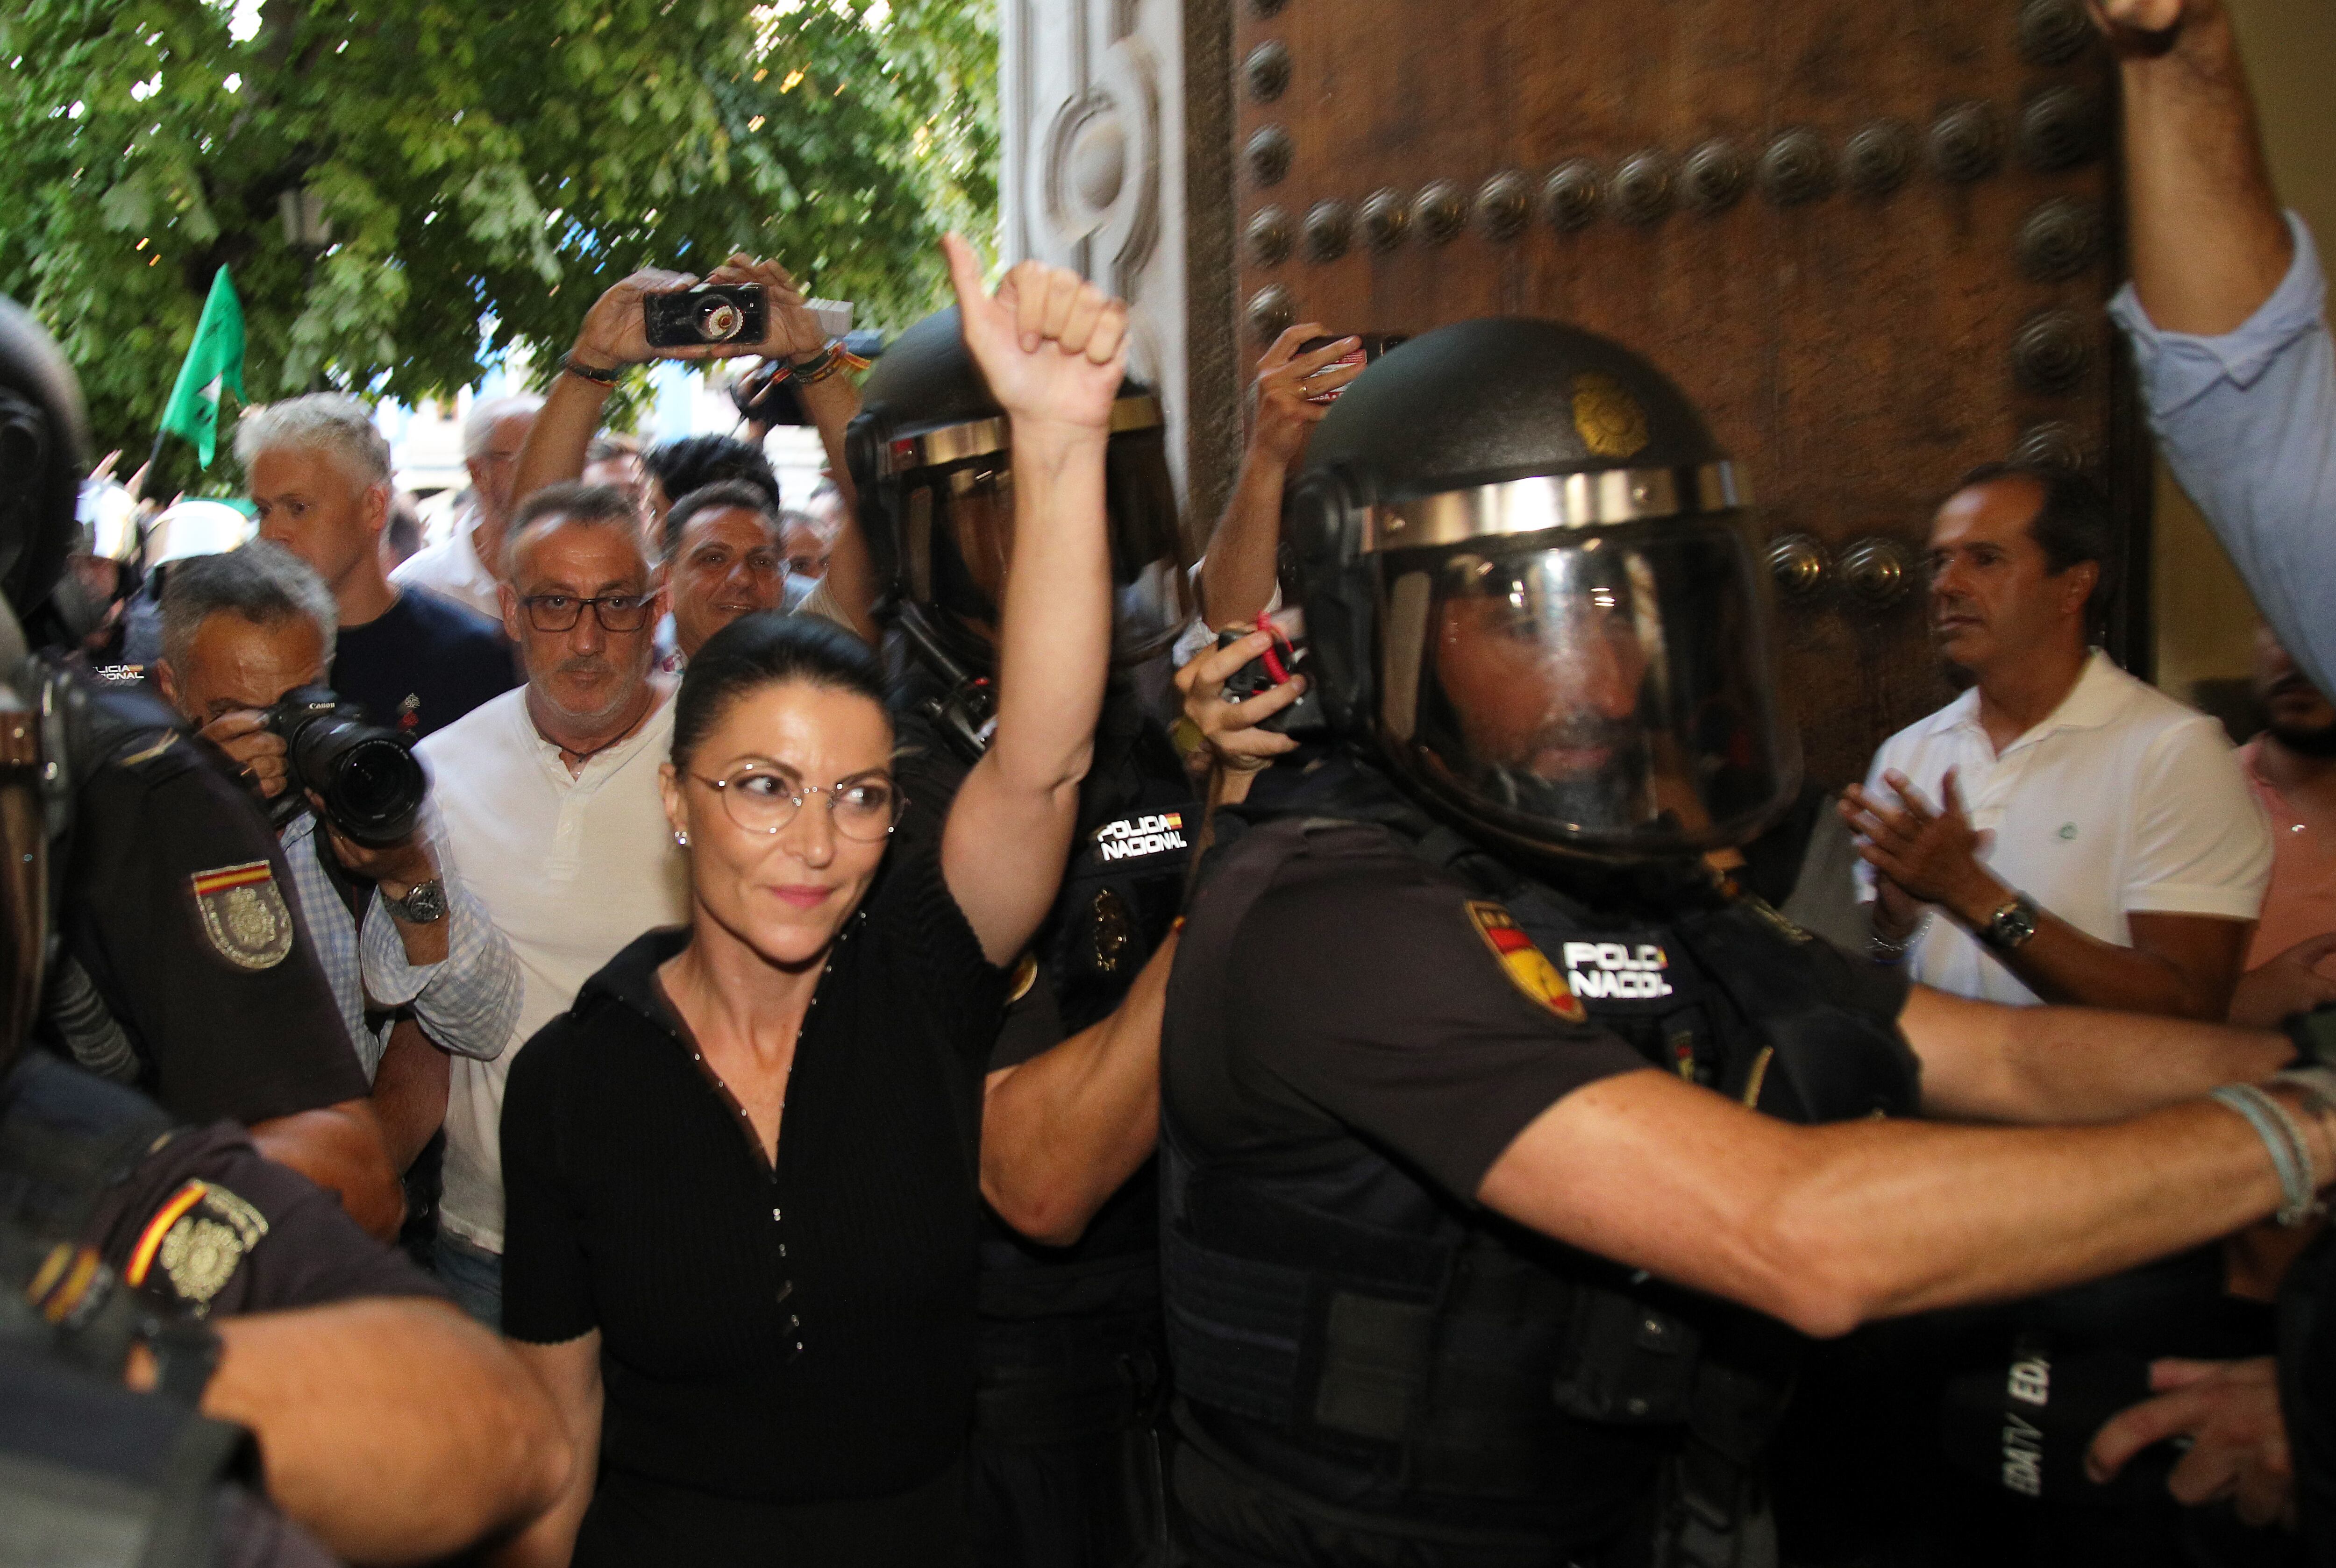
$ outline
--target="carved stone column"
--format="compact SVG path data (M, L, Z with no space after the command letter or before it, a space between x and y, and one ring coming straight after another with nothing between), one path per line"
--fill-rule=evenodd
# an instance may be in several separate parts
M1228 0L1004 0L1001 15L1001 252L1009 262L1033 257L1073 268L1130 301L1134 313L1133 372L1159 388L1171 424L1170 453L1186 504L1188 531L1197 549L1221 505L1241 448L1233 325Z

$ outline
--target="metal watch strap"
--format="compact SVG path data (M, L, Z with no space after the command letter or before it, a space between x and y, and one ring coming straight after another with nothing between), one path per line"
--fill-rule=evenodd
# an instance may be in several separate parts
M443 918L447 909L442 877L433 877L411 887L404 898L393 898L385 893L381 895L383 903L394 917L411 924L429 924Z

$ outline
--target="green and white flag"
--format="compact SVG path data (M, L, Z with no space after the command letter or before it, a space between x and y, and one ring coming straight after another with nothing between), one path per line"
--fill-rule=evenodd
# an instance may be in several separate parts
M239 402L246 400L243 381L245 327L243 313L226 266L221 265L215 276L187 356L160 423L163 431L181 435L197 448L201 465L207 469L215 452L221 386L233 390Z

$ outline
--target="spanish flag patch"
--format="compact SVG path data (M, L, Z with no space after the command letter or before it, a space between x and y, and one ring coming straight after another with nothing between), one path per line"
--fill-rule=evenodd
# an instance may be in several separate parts
M1501 903L1486 900L1470 900L1464 905L1468 917L1508 978L1528 999L1556 1016L1573 1023L1587 1022L1586 1011L1559 970L1543 953Z

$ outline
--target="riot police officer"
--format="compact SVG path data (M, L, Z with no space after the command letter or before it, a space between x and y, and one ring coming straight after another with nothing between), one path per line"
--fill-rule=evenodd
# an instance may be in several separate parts
M1170 932L1188 862L1194 791L1163 723L1166 651L1190 614L1159 402L1132 380L1117 398L1105 467L1115 605L1112 673L1062 891L1016 978L1018 993L994 1052L984 1127L985 1193L991 1204L978 1298L981 1341L972 1493L977 1545L984 1563L1044 1568L1108 1568L1145 1560L1162 1532L1153 1431L1163 1401L1152 1148L1158 980L1136 1005L1140 1029L1114 1014ZM1011 543L1012 469L1006 421L967 351L952 308L904 331L868 375L848 446L871 554L894 598L889 653L903 755L895 767L911 810L941 816L987 740L996 670L994 638ZM1018 1181L1017 1163L1041 1167Z
M188 739L173 711L140 691L104 687L65 661L39 654L31 699L54 771L44 782L44 811L61 872L54 924L62 947L41 1034L101 1072L144 1089L180 1120L235 1119L251 1129L264 1151L338 1193L353 1215L377 1234L394 1234L404 1205L356 1055L312 944L282 890L290 884L280 847L252 798L214 750ZM61 507L69 525L82 450L83 411L76 382L45 332L16 305L0 299L0 437L9 541L0 582L35 646L80 641L59 588L72 537L48 537L41 522Z
M1922 991L1831 948L1719 878L1704 857L1757 835L1795 797L1798 759L1769 680L1767 612L1742 480L1685 396L1645 361L1601 337L1539 321L1460 324L1394 349L1354 382L1319 428L1288 506L1317 690L1344 740L1343 757L1218 831L1170 977L1161 1061L1163 1294L1177 1390L1173 1503L1195 1559L1207 1564L1727 1564L1775 1561L1759 1459L1789 1390L1800 1335L1840 1333L1861 1321L2091 1276L2226 1231L2278 1205L2299 1218L2333 1173L2331 1108L2302 1086L2214 1086L2271 1072L2291 1054L2279 1038L2071 1010L2002 1010ZM2099 1121L2084 1129L1935 1128L1902 1120L1919 1108L1969 1121Z
M443 1302L426 1275L360 1232L331 1195L269 1159L231 1122L190 1128L135 1091L25 1044L49 952L52 814L74 803L73 750L51 749L58 733L54 670L28 657L15 605L42 604L63 562L83 450L79 392L46 335L12 306L0 305L0 1555L21 1562L324 1563L333 1551L368 1557L432 1558L530 1516L558 1493L569 1456L550 1401L508 1351ZM264 1478L250 1435L266 1446Z

